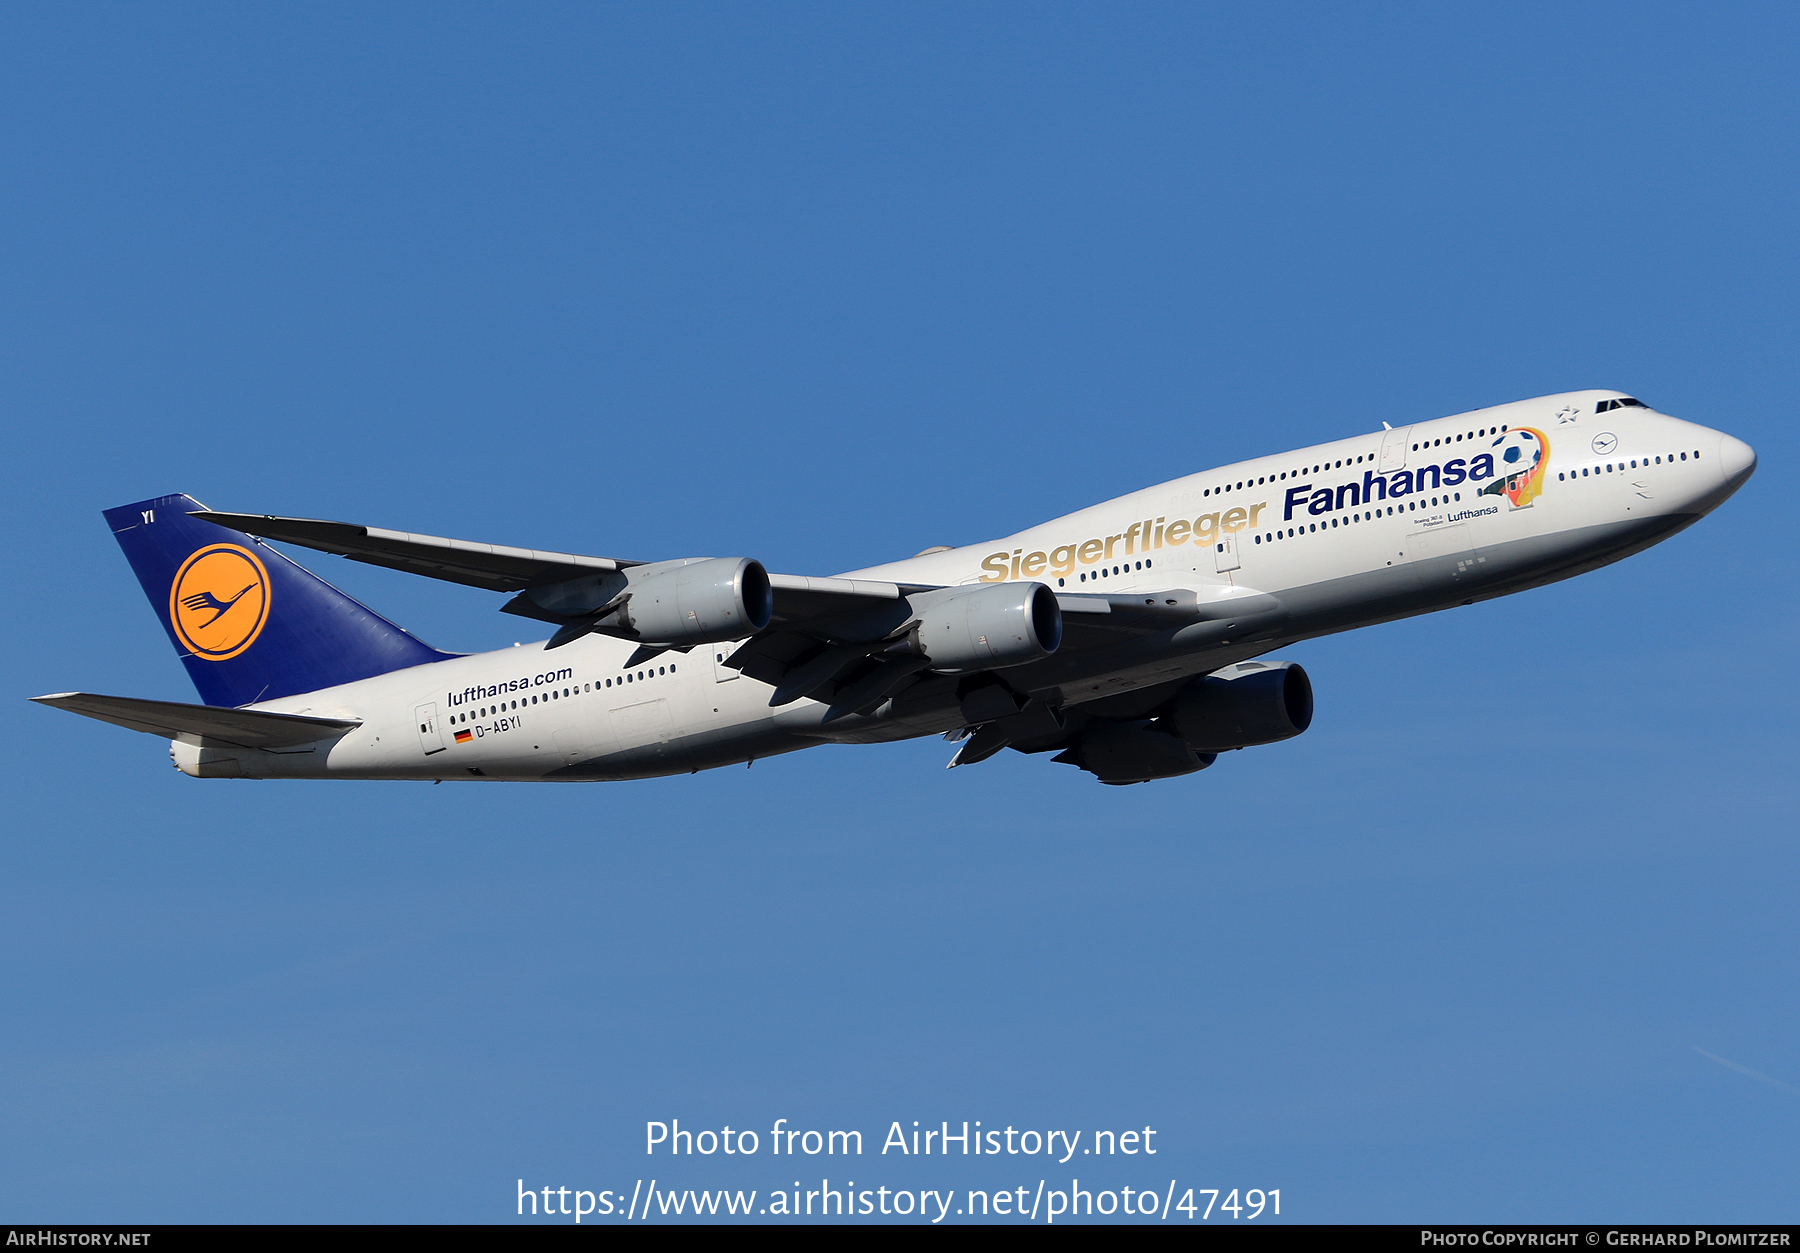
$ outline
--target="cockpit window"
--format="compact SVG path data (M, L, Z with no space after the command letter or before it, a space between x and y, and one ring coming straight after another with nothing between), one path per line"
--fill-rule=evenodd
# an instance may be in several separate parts
M1622 407L1645 407L1642 402L1635 398L1629 397L1622 397L1613 399L1600 401L1596 406L1595 413L1602 413Z

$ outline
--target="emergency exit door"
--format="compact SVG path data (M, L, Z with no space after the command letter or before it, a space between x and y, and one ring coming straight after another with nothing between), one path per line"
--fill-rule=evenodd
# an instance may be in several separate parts
M1238 545L1239 537L1236 533L1221 532L1215 543L1215 567L1217 572L1224 573L1241 569Z

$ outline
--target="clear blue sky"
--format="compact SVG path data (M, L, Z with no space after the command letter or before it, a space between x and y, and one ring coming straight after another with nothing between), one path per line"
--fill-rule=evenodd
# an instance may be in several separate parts
M1083 1184L1281 1188L1286 1218L1322 1220L1793 1219L1800 1196L1800 1093L1728 1069L1696 1048L1800 1088L1795 705L1796 34L1792 5L1218 6L55 6L0 13L0 412L12 490L0 930L0 1215L9 1220L506 1220L527 1185L776 1187L823 1174L893 1187L1054 1185L1074 1169L1020 1158L925 1164L874 1155L889 1122L1158 1129L1159 1157L1081 1171ZM692 778L586 786L195 782L171 770L161 742L23 703L61 689L195 700L98 511L175 490L225 509L317 516L621 557L750 554L777 570L824 574L995 535L1140 486L1238 458L1562 389L1603 385L1749 440L1762 469L1716 516L1643 556L1551 589L1294 647L1319 693L1313 730L1178 781L1121 789L1016 753L950 773L943 742L814 751ZM491 595L311 555L305 562L440 647L474 651L528 638ZM873 1142L857 1163L644 1159L645 1120L859 1129Z

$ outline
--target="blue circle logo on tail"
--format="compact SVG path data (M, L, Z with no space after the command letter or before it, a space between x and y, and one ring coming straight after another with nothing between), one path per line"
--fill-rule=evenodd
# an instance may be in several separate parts
M202 548L187 558L172 581L170 597L170 621L180 642L193 656L212 661L223 661L241 654L254 643L266 623L270 606L270 582L266 568L254 554L239 545L222 543Z

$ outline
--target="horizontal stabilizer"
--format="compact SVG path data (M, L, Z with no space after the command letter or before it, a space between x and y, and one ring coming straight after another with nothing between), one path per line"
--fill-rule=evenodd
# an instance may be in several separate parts
M205 511L195 511L192 516L253 535L337 554L354 560L495 591L513 591L637 565L642 562L516 548L323 520Z
M359 721L81 693L63 693L30 698L35 702L138 731L188 743L215 741L251 749L276 749L325 740L361 725Z

